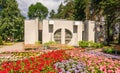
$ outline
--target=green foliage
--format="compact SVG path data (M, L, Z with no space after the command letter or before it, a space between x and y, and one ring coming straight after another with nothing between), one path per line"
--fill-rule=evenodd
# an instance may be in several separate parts
M85 13L86 7L90 4L86 5L86 2L87 0L82 1L84 0L75 0L75 20L85 20L86 18L86 11Z
M53 45L57 43L53 41L48 41L50 42L47 42L43 44L45 48L46 47L50 47L50 45Z
M79 46L83 48L91 47L94 48L102 48L103 46L103 44L99 43L95 43L91 41L79 41Z
M0 6L1 7L0 14L0 36L4 37L3 38L3 40L8 41L12 41L17 39L18 40L22 40L23 38L23 33L24 25L23 27L24 21L23 20L24 18L21 14L19 8L18 10L18 5L16 1L17 0L1 0L2 4Z
M42 42L38 41L34 43L37 45L42 44L40 43Z
M32 4L29 8L28 15L30 19L34 18L39 17L40 21L41 20L47 17L48 13L48 11L47 7L46 7L42 4L39 2L40 3L36 3L35 5Z
M3 43L2 37L0 35L0 45L4 44Z
M103 47L103 52L111 54L112 52L113 54L114 48L112 47L105 47L104 49Z
M74 5L74 1L70 0L72 1L65 2L67 3L64 5L62 3L60 4L56 14L54 14L54 17L50 16L50 17L54 18L63 19L74 20L74 11L75 13Z
M52 44L56 44L56 42L52 41L47 42L52 45Z
M79 41L79 46L83 48L90 46L88 45L90 44L86 41Z
M109 45L110 39L110 28L112 28L114 24L119 23L120 12L119 8L120 10L120 0L107 0L104 2L100 4L103 6L104 6L104 10L103 14L106 16L106 20L107 32L107 36L108 40L107 41L107 45ZM119 39L119 41L120 41L120 40Z
M103 44L99 43L95 43L91 41L89 43L89 47L98 48L102 48L103 46Z
M52 9L50 13L50 18L55 18L55 11Z
M9 46L13 45L13 42L4 42L3 44L7 46Z

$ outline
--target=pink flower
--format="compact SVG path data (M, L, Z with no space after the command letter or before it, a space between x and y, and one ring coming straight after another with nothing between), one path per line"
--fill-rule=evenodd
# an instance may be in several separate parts
M100 69L102 72L104 67L102 65L101 67L100 65Z
M109 68L111 69L115 66L111 66L110 64Z
M117 68L115 71L115 73L120 73L120 68Z
M106 66L100 66L100 70L106 72L107 71Z
M108 73L113 73L115 71L111 70L108 70Z

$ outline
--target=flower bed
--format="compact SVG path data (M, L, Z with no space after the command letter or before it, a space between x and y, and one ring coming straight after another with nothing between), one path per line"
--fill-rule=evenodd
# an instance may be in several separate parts
M91 53L93 54L89 53L84 52L86 53L74 53L74 56L72 53L74 52L71 52L71 54L74 58L78 58L79 60L79 62L84 62L84 63L87 67L88 71L91 73L120 73L120 60L118 59L112 59L110 56L109 58L103 55L98 54L94 53L95 54Z
M103 72L104 73L120 73L120 61L106 58L107 57L101 56L97 56L93 54L82 54L79 56L80 60L78 60L84 62L87 66L89 71L91 72L95 72L99 73Z
M64 50L56 50L58 51L54 51L43 54L37 57L32 57L27 59L15 61L9 62L3 62L0 66L0 73L9 73L7 72L13 73L17 73L21 72L24 73L22 72L28 73L26 72L34 73L32 72L37 73L56 73L56 71L53 67L53 64L59 61L61 61L69 58L69 55L66 54Z
M101 56L111 59L115 60L114 59L116 60L120 60L120 55L109 54L103 53L105 52L100 52L88 51L89 52L84 52L88 54L93 54L97 56Z
M14 61L4 62L0 64L0 73L29 73L27 72L32 73L59 73L57 72L62 73L78 73L76 72L81 73L81 72L86 73L120 73L120 59L118 59L106 56L100 53L96 52L81 52L81 50L79 49L74 49L72 50L62 50L50 51L46 51L46 53L39 55L41 56L31 57L26 59Z
M24 59L32 57L38 56L44 52L30 51L32 52L4 52L0 54L0 65L2 62L9 61L15 61Z
M55 69L60 73L88 73L88 72L85 65L81 62L76 61L71 59L67 60L63 60L62 62L58 62L54 64Z

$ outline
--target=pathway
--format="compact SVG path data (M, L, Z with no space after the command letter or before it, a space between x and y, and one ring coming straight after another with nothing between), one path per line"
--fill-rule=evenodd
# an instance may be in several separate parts
M8 52L6 51L15 52L18 51L16 52L23 51L24 51L23 46L23 42L18 42L20 43L15 43L14 45L10 46L4 46L0 48L0 53L3 52Z

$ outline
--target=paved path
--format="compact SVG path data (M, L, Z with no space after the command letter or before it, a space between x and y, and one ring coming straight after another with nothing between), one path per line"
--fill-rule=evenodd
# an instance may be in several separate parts
M0 49L0 53L3 52L7 52L8 51L12 52L12 51L14 52L19 51L17 52L21 51L24 51L23 46L23 42L18 42L20 43L15 43L14 45L10 46L4 46L1 48Z

